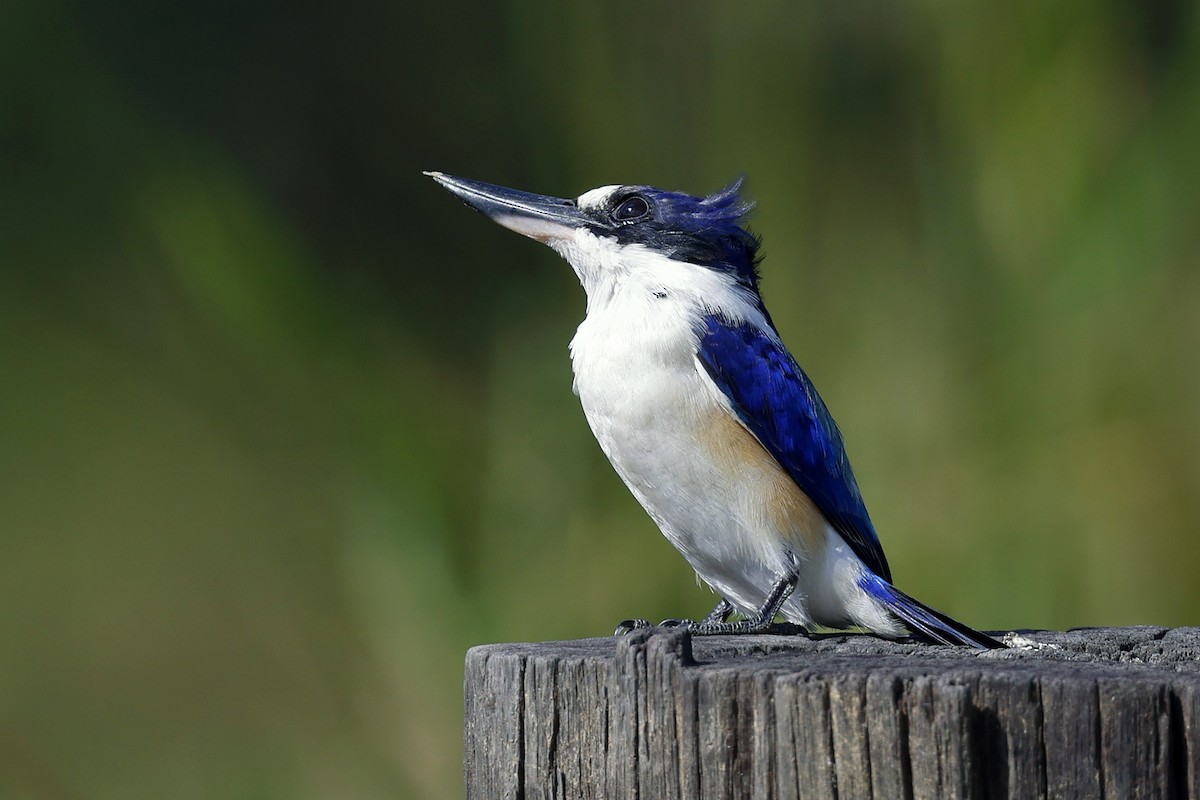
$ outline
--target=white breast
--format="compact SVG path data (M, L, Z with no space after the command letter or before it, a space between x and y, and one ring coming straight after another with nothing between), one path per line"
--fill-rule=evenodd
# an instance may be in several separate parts
M604 292L589 293L589 311L571 344L576 389L593 432L617 472L668 538L704 580L744 613L754 613L777 578L795 565L803 572L824 561L828 524L803 493L731 413L728 403L697 361L697 322L715 298L724 301L719 307L729 316L759 314L726 277L700 268L664 261ZM801 624L810 623L805 591L814 581L802 580L784 615Z

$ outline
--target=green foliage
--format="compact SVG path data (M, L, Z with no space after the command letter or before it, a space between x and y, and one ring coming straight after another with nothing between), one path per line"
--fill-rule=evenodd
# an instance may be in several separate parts
M838 417L900 586L980 628L1198 622L1200 547L1200 224L1200 17L1189 4L710 3L692 6L613 3L345 4L318 9L262 4L14 2L0 27L0 366L0 797L447 797L460 793L461 658L475 642L605 635L620 618L701 615L712 602L604 463L571 393L566 344L582 312L582 293L556 256L470 214L419 173L428 168L563 196L619 180L708 192L745 171L765 243L765 292L779 327Z

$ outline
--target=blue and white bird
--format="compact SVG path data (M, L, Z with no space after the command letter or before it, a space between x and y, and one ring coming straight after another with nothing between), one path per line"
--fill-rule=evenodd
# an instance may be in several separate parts
M739 198L740 181L706 198L639 185L606 185L569 200L549 197L431 172L442 186L502 226L549 245L571 264L587 295L586 316L570 344L575 390L596 440L628 488L699 576L722 600L704 620L667 620L701 635L765 632L778 615L807 629L861 627L885 637L986 648L1003 647L999 642L921 603L893 586L890 568L854 477L839 430L814 386L781 341L759 293L758 240L743 224L752 205ZM629 620L618 631L650 625L645 620Z

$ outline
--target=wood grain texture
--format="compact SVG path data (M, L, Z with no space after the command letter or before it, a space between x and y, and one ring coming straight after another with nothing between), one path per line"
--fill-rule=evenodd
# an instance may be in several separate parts
M465 768L468 798L640 798L883 799L968 798L1200 798L1200 628L1133 628L1025 633L1038 648L983 652L894 642L854 635L692 638L684 632L649 629L618 638L475 647L466 656Z

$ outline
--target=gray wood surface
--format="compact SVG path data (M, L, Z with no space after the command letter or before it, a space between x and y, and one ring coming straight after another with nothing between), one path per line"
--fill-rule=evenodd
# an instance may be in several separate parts
M468 797L480 800L502 798L756 798L880 799L971 798L1200 798L1200 628L1133 627L1022 633L1030 647L989 652L892 642L860 635L777 635L695 638L681 632L650 629L617 638L475 647L467 654L465 678L465 768Z

